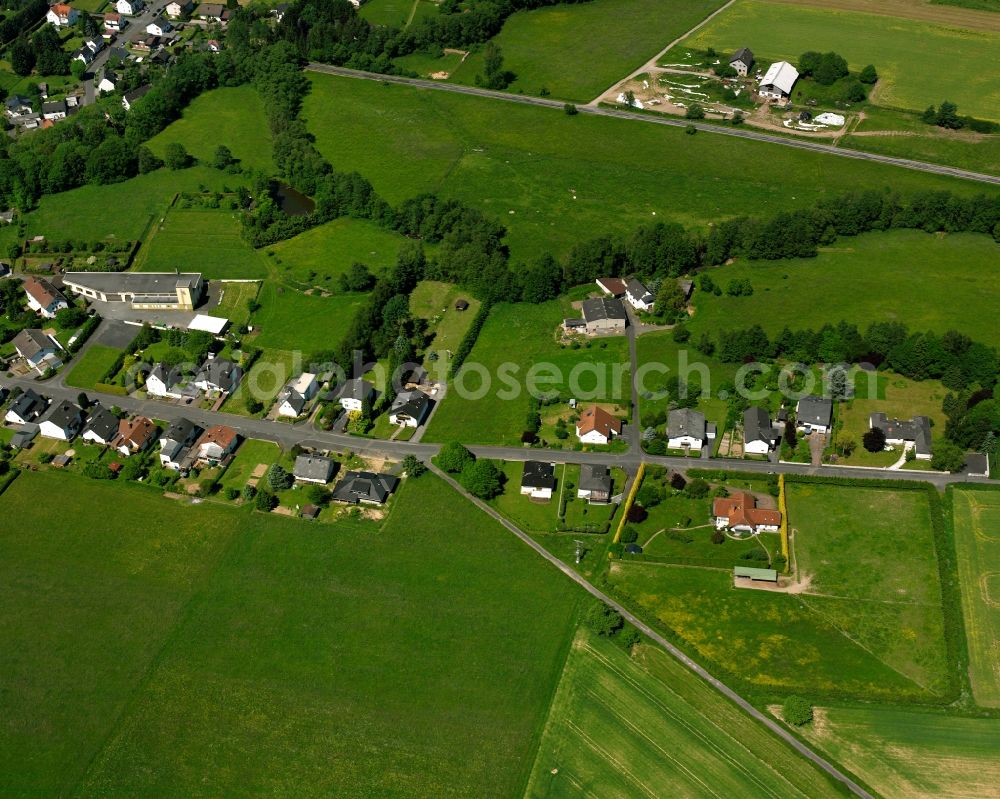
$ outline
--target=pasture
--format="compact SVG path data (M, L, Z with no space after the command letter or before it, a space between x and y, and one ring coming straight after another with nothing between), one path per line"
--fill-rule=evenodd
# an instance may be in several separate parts
M1000 246L987 236L975 234L933 235L913 230L895 230L839 239L833 247L823 248L816 258L749 262L744 259L710 272L713 280L724 288L730 279L749 279L754 290L751 297L713 296L696 290L692 298L697 311L689 325L696 339L700 332L747 326L751 318L772 335L785 327L818 329L827 322L845 320L863 329L873 321L901 321L913 330L942 333L957 328L974 339L995 346L1000 344L1000 329L985 315L968 313L969 308L1000 304L1000 286L993 276L992 266L1000 257ZM891 286L892 302L886 299L887 286ZM941 280L947 281L947 291L941 291Z
M86 389L95 389L96 385L113 365L122 351L116 348L94 343L83 354L82 358L70 365L70 370L65 381L67 385L77 388Z
M564 661L579 592L484 514L475 513L445 485L429 475L415 485L405 482L385 523L343 521L318 529L300 521L207 503L197 506L165 500L143 486L94 482L67 474L22 474L0 499L2 512L20 521L0 530L5 557L0 565L0 596L9 618L0 631L0 666L15 691L5 692L5 723L0 731L0 790L5 796L104 795L353 795L360 785L373 794L504 797L520 792L533 762L537 739ZM441 529L462 530L461 546L443 546ZM52 526L48 497L59 496L61 524ZM158 518L168 523L136 527L141 518Z
M574 244L604 233L626 234L639 224L664 219L702 228L713 221L751 212L760 216L802 207L820 199L863 187L891 187L902 193L932 188L978 193L982 187L953 179L712 134L686 135L682 129L582 114L571 117L558 110L511 104L494 100L310 73L312 91L305 99L303 115L317 139L317 147L337 169L363 173L383 197L394 204L426 191L466 201L508 226L508 241L516 261L547 252L564 256Z
M583 401L628 403L630 399L628 380L629 362L626 336L595 339L578 349L562 345L555 339L563 318L576 313L567 300L555 300L541 304L503 304L494 306L469 357L449 386L448 393L437 410L424 440L433 441L459 440L468 443L507 445L519 443L529 409L528 382L536 385L536 392L558 392L565 403L572 396Z
M684 34L723 4L724 0L675 0L666 4L660 0L593 0L586 3L557 5L516 13L508 18L502 30L493 40L502 50L505 68L517 76L509 87L510 91L538 95L543 89L556 98L584 102L592 100L656 54L673 39ZM482 53L472 53L453 76L459 82L472 84L483 68Z
M637 645L631 656L614 643L580 629L574 641L554 697L525 796L530 799L594 796L623 799L639 796L717 797L755 796L779 799L841 796L821 772L691 674L662 650L646 644Z
M724 53L749 45L760 58L796 62L805 50L836 51L845 57L854 72L874 62L880 77L878 104L920 110L947 99L958 104L961 112L1000 121L1000 90L989 71L980 67L993 61L1000 44L1000 32L978 28L966 28L859 12L753 0L740 0L678 46L703 49L710 46Z
M807 742L817 747L877 791L885 799L929 799L940 797L951 799L981 799L995 794L1000 780L1000 760L995 756L1000 749L1000 718L970 718L928 714L910 711L875 708L817 708L815 722L798 729Z
M272 156L271 137L260 95L251 85L216 89L202 94L193 100L180 118L147 142L150 149L162 159L168 143L181 143L189 153L207 166L211 166L215 150L219 145L227 145L243 169L255 169L269 175L275 172Z
M222 282L221 289L222 294L218 305L207 310L208 314L229 319L234 326L246 324L250 316L249 303L255 300L261 287L261 282L230 282Z
M136 258L139 271L157 272L178 270L200 272L208 279L261 279L269 274L264 258L242 238L240 223L235 211L215 209L173 207L157 226L151 239Z
M928 498L922 490L900 491L787 482L788 519L799 581L806 584L800 600L854 639L889 666L933 694L941 695L949 688L941 592Z
M415 318L421 318L428 321L428 333L434 335L427 352L454 352L460 344L471 323L481 306L481 302L453 284L427 280L420 282L411 294L409 300L410 310ZM455 308L455 301L463 298L470 306L464 311L460 311ZM425 355L425 368L431 369L431 363Z
M969 651L969 671L973 694L977 703L987 707L1000 707L1000 492L963 488L952 491L955 542L964 618Z

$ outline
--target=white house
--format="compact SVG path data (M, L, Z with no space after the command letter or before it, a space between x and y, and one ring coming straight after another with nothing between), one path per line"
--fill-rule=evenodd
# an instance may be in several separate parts
M736 51L730 60L729 64L740 76L745 77L749 72L753 64L754 59L752 51L748 48L744 47Z
M523 475L519 494L529 496L533 499L551 500L555 485L554 464L536 461L525 461L523 469Z
M793 87L799 76L797 69L786 61L780 61L771 65L760 82L758 93L761 97L774 100L786 100L790 97Z
M113 33L117 33L124 29L127 25L128 21L122 18L120 14L116 12L109 12L104 15L104 26L107 31Z
M293 476L296 482L303 482L322 485L328 484L332 478L337 468L336 462L327 457L311 454L301 454L296 459L293 469Z
M90 443L101 445L107 445L117 436L119 429L119 419L106 408L101 405L97 405L92 410L82 434L82 439Z
M54 340L39 329L26 328L15 336L12 343L18 355L24 359L28 366L42 373L46 364L53 363L58 360L59 351Z
M111 93L116 90L119 80L117 75L112 71L104 70L100 75L96 85L97 92L101 94Z
M161 465L165 468L176 471L180 470L190 451L191 447L203 432L202 428L185 418L179 418L170 424L160 437L159 441L161 449L159 457Z
M173 30L173 26L166 19L158 18L150 22L145 29L148 34L155 36L163 36L172 30Z
M242 377L242 369L237 365L229 360L218 358L209 358L201 367L193 382L201 390L207 392L232 393L238 385Z
M50 6L46 14L46 21L57 27L69 26L76 23L79 15L78 11L67 3L57 3Z
M425 421L430 411L432 403L430 397L422 391L414 390L400 392L391 405L389 419L391 424L410 427L417 427Z
M580 475L577 492L577 498L587 499L589 504L605 504L610 502L613 483L609 468L603 465L582 464L580 468Z
M586 444L607 444L616 436L620 436L622 431L622 422L613 416L609 412L598 406L592 406L581 413L576 425L576 433L579 440Z
M44 437L67 441L72 440L80 431L84 424L84 416L82 410L73 403L64 400L52 405L43 417L39 421L39 434Z
M42 103L42 113L43 119L48 120L55 121L63 119L67 116L67 104L65 100L56 100ZM91 53L90 60L93 60L93 56ZM89 50L83 51L89 54Z
M176 19L191 11L193 7L193 2L190 0L174 0L167 4L165 8L166 13L168 16Z
M634 278L630 278L626 283L626 298L631 305L637 310L648 311L652 309L655 299L644 284Z
M796 406L796 419L797 427L808 434L814 431L826 433L831 429L832 421L833 404L832 399L811 395L800 398Z
M130 16L134 16L140 13L145 6L144 0L117 0L116 9L119 14Z
M12 401L5 416L5 421L10 424L25 425L33 422L46 410L47 400L29 388Z
M759 407L749 407L744 412L744 454L767 455L775 446L781 435L780 430L773 426L767 411Z
M737 532L757 533L762 531L775 532L779 530L781 523L781 514L778 510L756 508L756 498L748 492L737 492L727 497L716 497L713 502L713 515L717 529L728 529Z
M68 303L64 295L45 279L33 276L29 276L23 283L23 288L27 296L28 307L45 318L50 319L54 318L57 312L68 307Z
M366 400L371 400L374 395L374 385L360 378L355 378L344 382L337 395L340 404L346 411L361 411Z
M317 375L306 372L300 375L296 380L289 383L279 393L277 398L278 414L287 417L298 417L302 412L306 403L315 396L318 390Z
M221 425L216 425L205 430L195 443L194 448L197 459L214 465L219 463L235 450L238 444L238 434L233 428Z
M689 408L680 408L669 411L668 416L667 427L668 449L685 449L700 450L708 438L706 420L704 414Z

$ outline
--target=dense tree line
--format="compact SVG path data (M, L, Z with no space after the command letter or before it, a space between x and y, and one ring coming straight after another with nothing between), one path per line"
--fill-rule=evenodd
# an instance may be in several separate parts
M48 0L26 0L28 2L5 4L5 8L14 10L0 22L0 44L4 44L13 40L36 25L48 13Z

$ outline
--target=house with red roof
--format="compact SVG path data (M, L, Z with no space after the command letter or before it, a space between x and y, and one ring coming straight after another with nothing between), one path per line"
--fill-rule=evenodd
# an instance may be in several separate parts
M777 510L756 508L756 498L748 492L737 492L730 496L714 498L713 507L713 515L717 529L727 529L737 532L757 533L762 531L775 532L781 527L781 513Z

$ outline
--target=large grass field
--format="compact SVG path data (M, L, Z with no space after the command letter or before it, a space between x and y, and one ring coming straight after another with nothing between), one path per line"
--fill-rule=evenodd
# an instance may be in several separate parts
M517 75L509 91L537 94L544 88L555 98L588 102L652 57L672 40L689 30L723 4L723 0L592 0L586 3L557 5L512 15L494 40L504 55L504 67ZM453 76L461 82L472 83L483 67L481 52L468 58Z
M1000 345L1000 331L987 315L967 312L971 308L1000 304L1000 284L994 277L993 265L1000 259L1000 246L985 235L969 234L932 235L918 231L899 230L840 239L833 248L825 248L816 258L779 261L740 261L710 273L717 284L724 286L733 278L749 278L754 291L751 297L716 296L696 291L692 298L697 311L688 326L697 334L758 323L771 334L785 327L818 329L827 322L848 321L863 329L873 321L902 321L915 331L929 330L941 333L953 328L990 345Z
M747 717L658 648L640 644L631 656L613 643L581 630L574 642L553 701L527 792L528 799L592 796L613 799L667 796L714 799L750 795L775 799L802 799L841 795L822 774L770 733Z
M144 253L136 257L140 271L199 271L208 279L258 279L268 276L267 265L262 255L256 251L242 238L240 223L235 211L198 208L187 209L172 207L157 227Z
M541 304L502 304L494 307L470 355L449 388L449 392L438 409L425 439L437 441L459 440L468 443L507 445L519 443L529 409L529 395L525 389L530 369L537 368L538 390L559 392L564 402L575 396L582 400L628 404L630 400L628 382L629 362L626 336L594 340L589 348L572 349L557 342L556 334L563 318L574 312L567 301L557 300ZM517 390L511 390L499 371L505 367L508 378L517 384ZM552 370L540 371L543 365L550 365ZM554 379L543 381L550 374Z
M220 796L224 795L508 797L521 791L528 777L540 732L565 658L578 594L574 588L484 514L477 514L435 477L404 485L385 524L346 522L323 528L274 515L169 501L140 486L100 483L57 473L22 474L0 499L0 510L19 523L2 527L0 666L5 676L4 723L0 729L0 792L7 796ZM461 546L448 546L441 530L461 530ZM52 516L52 496L59 497L59 524Z
M974 697L981 706L1000 707L1000 491L962 489L953 491L954 530L970 664L969 671Z
M455 285L438 281L421 281L411 294L409 300L410 310L414 317L428 320L428 334L433 336L427 351L427 356L433 353L453 352L457 350L475 316L481 307L481 302ZM464 299L470 306L464 311L459 311L454 306L457 299ZM425 356L425 368L431 369L433 362Z
M256 169L270 175L275 172L272 156L271 138L264 112L263 104L257 91L250 85L217 89L200 95L183 111L183 116L150 140L147 144L153 152L162 157L168 143L180 142L190 154L210 166L218 145L227 145L242 167Z
M923 490L901 491L797 483L787 483L788 520L791 528L795 562L800 580L809 585L799 597L807 607L840 629L890 667L933 694L942 695L948 688L942 601L928 499Z
M105 374L114 364L121 351L116 348L94 343L86 349L81 359L72 365L65 381L67 385L77 388L86 389L93 389Z
M877 101L885 105L920 110L946 99L956 103L967 114L1000 120L1000 90L990 70L981 68L994 60L1000 45L1000 32L956 27L851 11L751 0L739 0L684 42L683 46L704 48L710 45L725 53L747 45L761 58L796 61L805 50L836 51L845 57L852 69L858 70L874 62L882 83Z
M719 219L749 213L765 216L778 210L800 208L819 199L862 187L891 187L905 194L916 189L945 188L974 193L982 188L954 179L711 134L685 135L683 130L619 119L581 115L570 117L560 111L505 103L493 100L311 73L312 89L303 109L320 151L340 170L356 170L367 177L381 195L394 204L428 190L467 201L507 225L509 242L516 260L545 252L564 255L576 242L604 233L625 233L642 223L665 219L701 227Z
M996 795L1000 777L1000 760L995 756L1000 749L1000 719L951 717L900 710L872 708L819 708L815 722L798 729L809 743L818 747L886 799L980 799Z
M300 351L307 355L322 350L329 350L335 347L344 336L358 306L363 300L363 296L354 294L337 294L327 297L303 293L291 288L268 282L262 287L259 297L261 308L254 314L253 321L255 327L260 331L253 342L259 346Z

